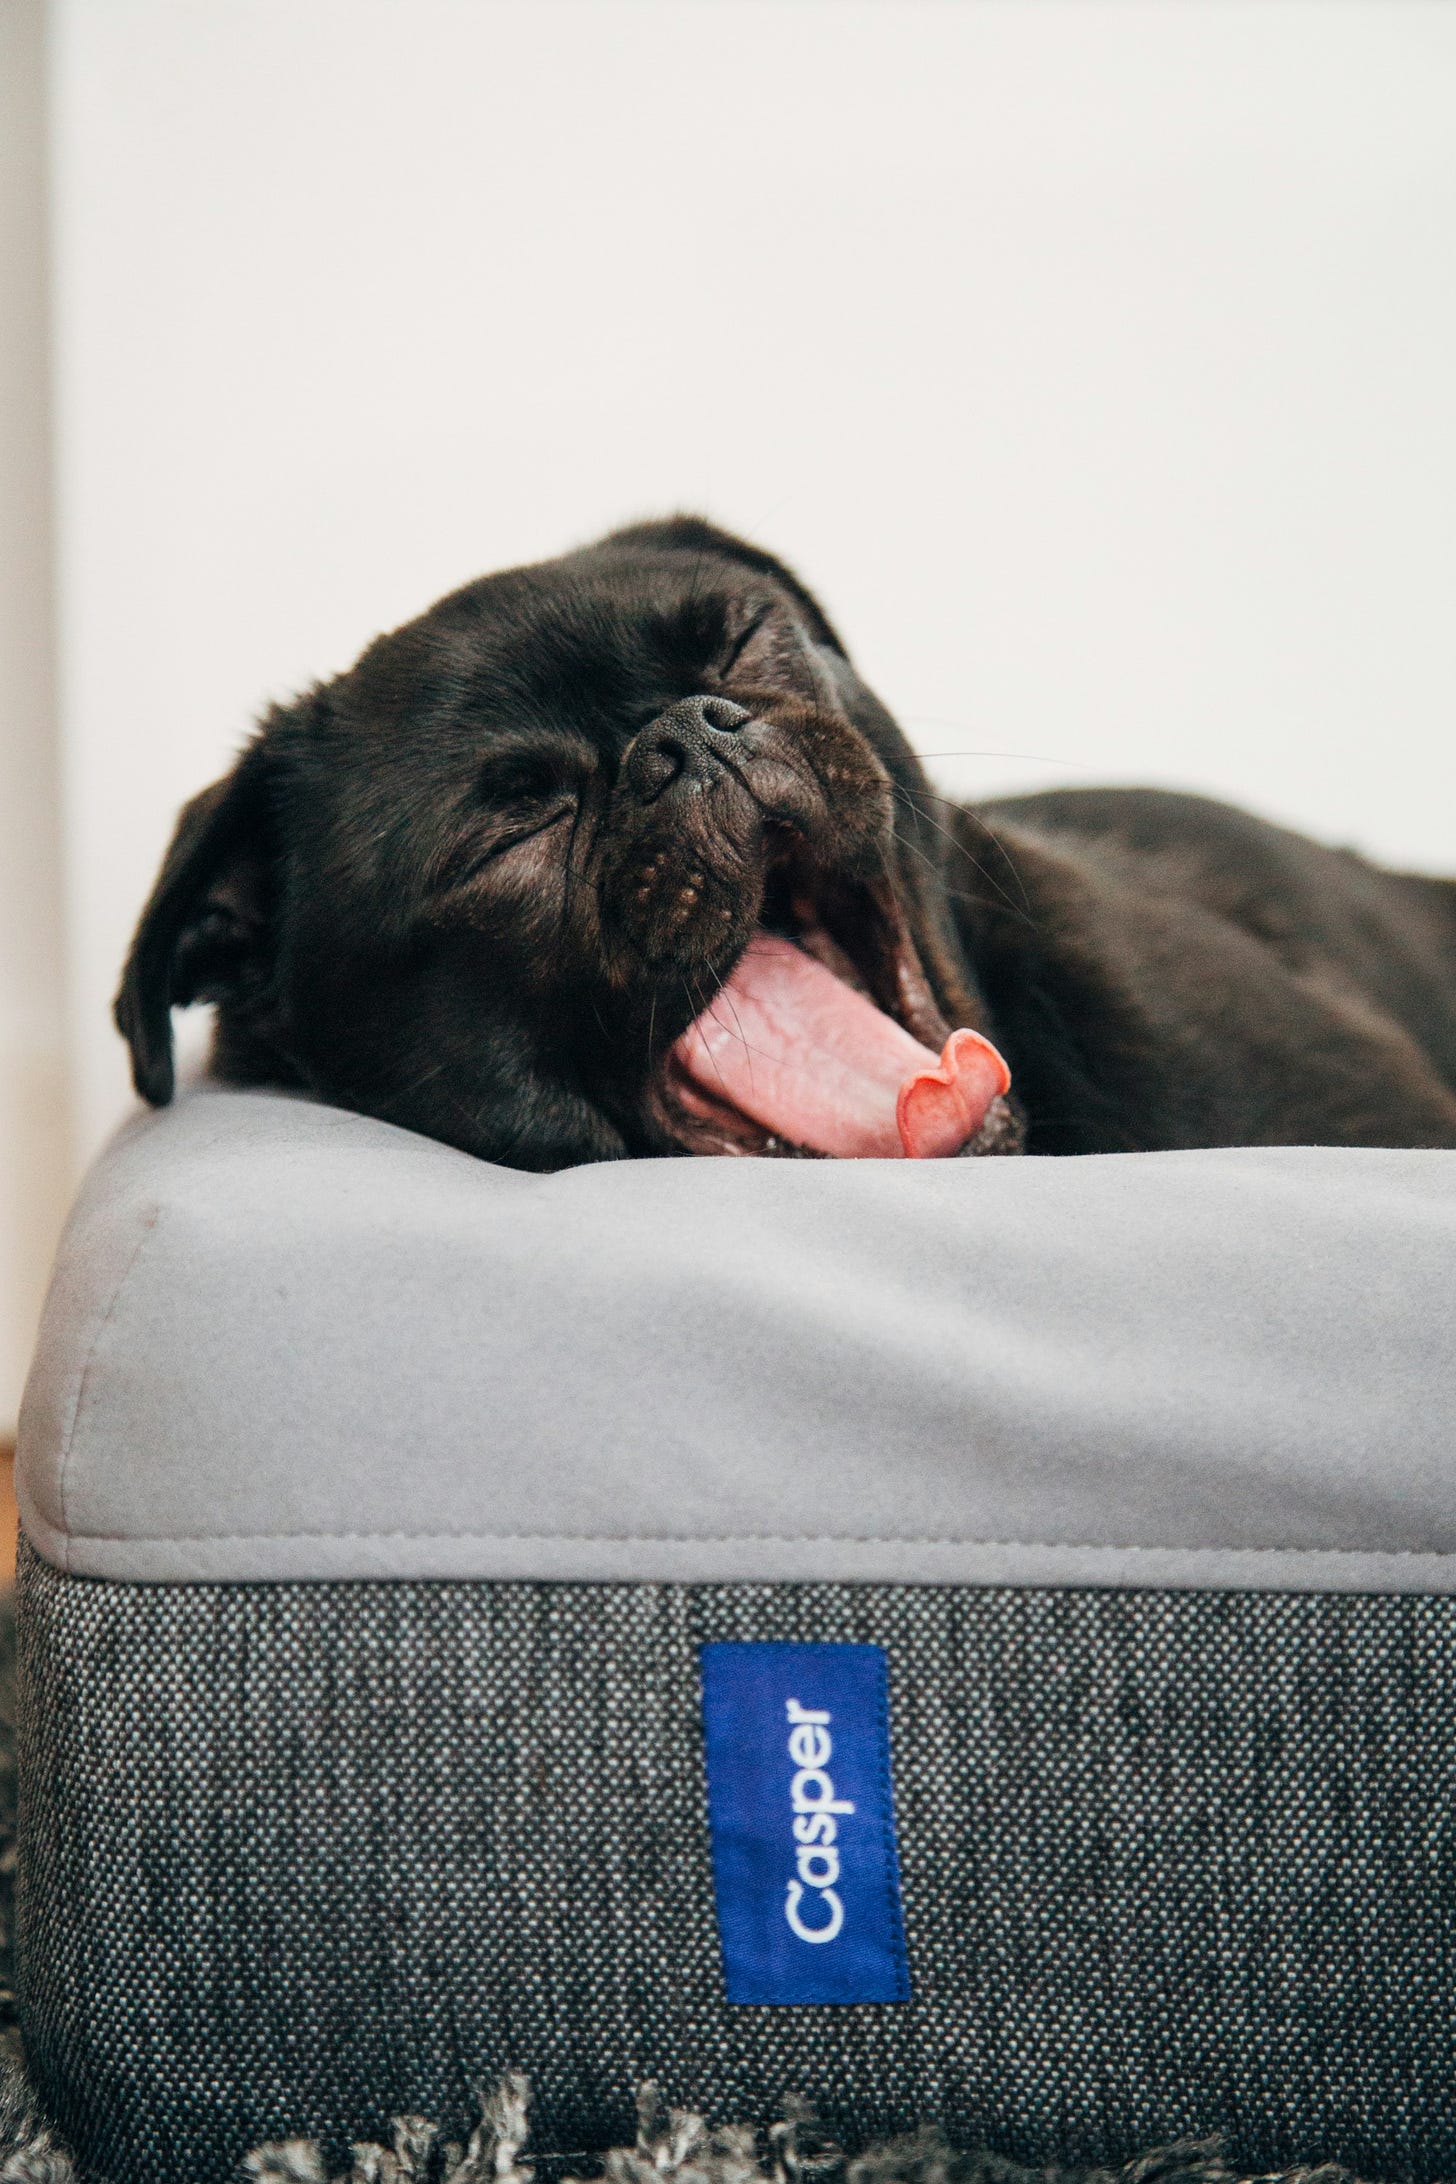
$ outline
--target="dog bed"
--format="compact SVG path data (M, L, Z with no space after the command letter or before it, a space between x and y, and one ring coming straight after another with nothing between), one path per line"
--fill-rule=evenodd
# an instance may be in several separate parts
M1022 2163L1123 2163L1151 2144L1218 2133L1247 2169L1323 2160L1418 2184L1456 2170L1456 1494L1450 1458L1456 1155L1302 1150L930 1164L668 1161L526 1176L298 1098L208 1090L128 1128L89 1179L63 1245L22 1424L20 2006L30 2072L47 2113L111 2184L225 2177L260 2140L314 2139L327 2166L413 2112L466 2139L481 2090L529 2074L536 2159L552 2175L632 2142L637 2084L716 2125L770 2122L797 2095L848 2149L924 2126Z
M1186 2142L1150 2151L1119 2170L1027 2170L981 2148L954 2148L933 2128L867 2148L852 2160L792 2104L770 2124L709 2127L697 2114L668 2108L650 2081L637 2090L637 2133L632 2146L608 2149L601 2166L613 2184L790 2184L848 2184L1256 2184L1232 2171L1218 2141ZM15 1623L12 1594L0 1594L0 2179L5 2184L105 2184L94 2170L82 2178L27 2084L13 2002L13 1892L16 1855L15 1738ZM529 2085L514 2073L483 2099L479 2118L464 2145L444 2141L430 2118L393 2118L386 2145L360 2141L334 2184L534 2184L536 2169L530 2153ZM330 2184L320 2148L309 2140L292 2139L253 2148L242 2164L242 2174L260 2184ZM1257 2184L1360 2184L1341 2168L1291 2170Z

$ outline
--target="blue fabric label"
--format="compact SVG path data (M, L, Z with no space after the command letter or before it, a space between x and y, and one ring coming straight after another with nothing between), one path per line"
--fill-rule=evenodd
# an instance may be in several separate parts
M883 1648L868 1644L736 1642L701 1647L708 1796L716 1898L728 2002L738 2004L842 2004L902 2002L909 1999L890 1766L887 1663Z

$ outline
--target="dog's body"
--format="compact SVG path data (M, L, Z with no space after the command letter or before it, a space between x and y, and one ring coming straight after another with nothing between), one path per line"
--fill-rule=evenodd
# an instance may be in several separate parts
M981 887L955 905L959 930L1032 1125L1027 1149L1056 1152L1282 1143L1456 1145L1456 883L1395 874L1204 798L1130 789L1053 792L990 804L955 819L956 838L989 875L988 829L1009 865L998 892Z
M237 1080L288 1083L526 1168L654 1152L898 1151L857 1052L871 1053L884 1084L906 1069L944 1102L936 1050L962 1054L962 1150L1066 1152L1297 1142L1456 1147L1456 882L1396 875L1202 799L1142 791L1051 792L963 810L941 801L814 600L780 563L692 518L622 532L561 561L481 580L373 646L351 672L269 717L231 775L188 807L138 932L117 1006L141 1092L156 1102L171 1096L170 1006L201 998L218 1003L217 1070Z

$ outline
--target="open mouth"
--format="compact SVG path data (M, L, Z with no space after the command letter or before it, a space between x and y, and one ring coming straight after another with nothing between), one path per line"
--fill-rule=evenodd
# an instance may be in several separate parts
M732 974L670 1051L667 1086L681 1123L677 1134L696 1151L805 1153L840 1158L921 1158L997 1149L1010 1073L994 1045L972 1029L951 1030L940 1015L892 889L835 877L816 866L798 837L784 837L770 863L758 927Z

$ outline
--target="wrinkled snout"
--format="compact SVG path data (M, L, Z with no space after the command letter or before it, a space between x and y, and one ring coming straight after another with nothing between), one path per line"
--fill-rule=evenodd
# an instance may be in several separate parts
M721 696L694 696L675 703L639 732L627 751L623 764L623 779L630 792L641 805L653 805L663 799L696 795L713 786L724 770L724 759L730 759L739 732L752 718L745 708Z
M756 908L764 813L746 778L758 765L757 738L746 735L756 716L727 698L703 695L677 701L640 730L622 758L612 820L613 852L603 877L607 922L623 935L637 960L701 974L741 945Z

